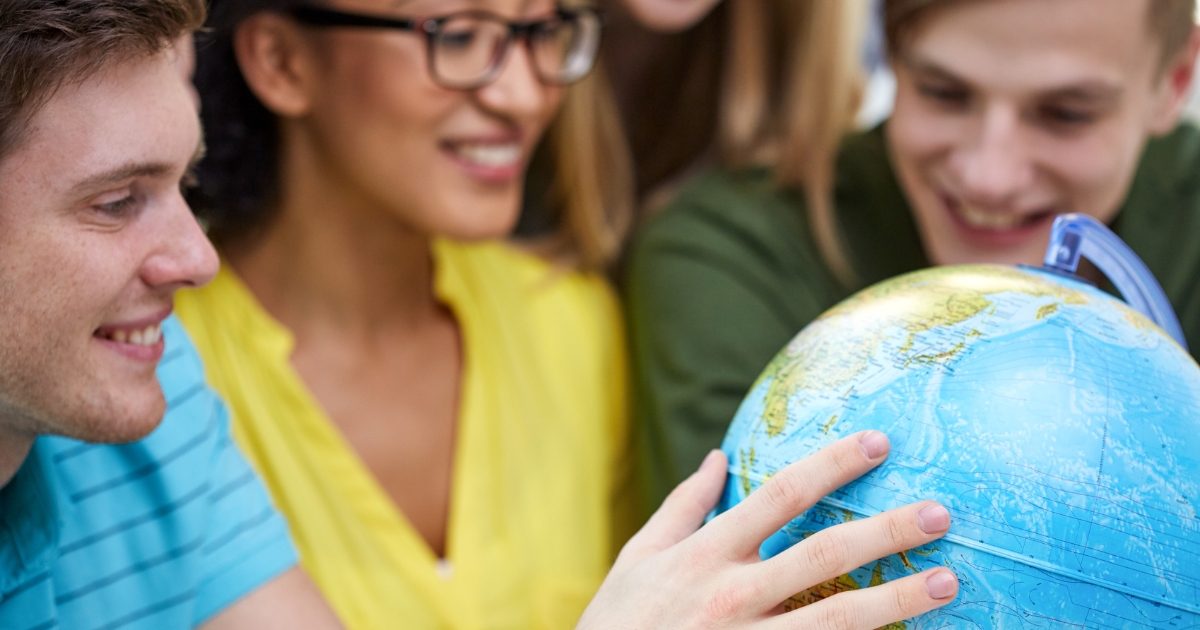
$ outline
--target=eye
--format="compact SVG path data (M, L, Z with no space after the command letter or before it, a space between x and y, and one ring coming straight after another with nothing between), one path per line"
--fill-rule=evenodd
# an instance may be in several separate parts
M1063 127L1075 127L1087 125L1096 119L1095 114L1088 110L1055 105L1047 105L1039 108L1039 117L1044 121L1052 125Z
M559 39L569 27L563 20L557 19L553 19L539 23L533 31L532 36L535 40L546 42L552 42Z
M969 92L963 88L951 85L931 83L918 83L917 90L920 95L939 104L946 106L964 106L968 103L970 96Z
M448 50L463 50L471 48L477 37L477 35L474 29L457 29L452 31L444 31L438 34L436 42L438 46Z
M138 206L138 199L132 194L128 195L115 201L95 205L93 207L103 214L113 218L121 218L131 213Z

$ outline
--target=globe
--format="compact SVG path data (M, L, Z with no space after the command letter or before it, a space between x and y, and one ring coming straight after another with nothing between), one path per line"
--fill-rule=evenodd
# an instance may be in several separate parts
M850 297L804 329L770 363L740 407L723 444L731 472L718 511L736 505L780 469L840 438L868 428L883 431L892 441L892 453L882 466L828 497L762 544L762 556L770 556L824 528L924 499L941 501L955 518L949 534L930 545L880 560L794 597L789 606L803 606L841 591L872 586L937 566L950 566L960 578L960 592L953 604L888 628L986 628L1005 629L1080 628L1200 628L1200 369L1186 351L1146 317L1088 283L1040 270L994 266L931 268L887 281Z

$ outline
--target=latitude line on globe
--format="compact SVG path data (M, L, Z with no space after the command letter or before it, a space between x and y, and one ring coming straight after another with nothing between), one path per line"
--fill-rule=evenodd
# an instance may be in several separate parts
M1069 579L1085 582L1144 600L1152 603L1164 605L1194 614L1200 614L1200 607L1195 607L1165 596L1157 597L1131 587L1081 573L1076 573L1056 565L1032 558L952 533L948 533L941 539L951 542L1049 572ZM862 517L876 516L859 507L832 497L826 497L816 504L850 512Z

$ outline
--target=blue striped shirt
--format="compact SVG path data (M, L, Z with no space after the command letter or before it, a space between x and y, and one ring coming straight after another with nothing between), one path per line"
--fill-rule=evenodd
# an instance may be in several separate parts
M91 630L192 628L296 564L297 559L285 525L256 476L231 440L227 407L206 384L200 359L175 318L165 321L166 353L157 371L169 406L160 427L142 441L123 445L93 445L56 437L40 437L13 481L0 491L0 628L7 630L85 629Z

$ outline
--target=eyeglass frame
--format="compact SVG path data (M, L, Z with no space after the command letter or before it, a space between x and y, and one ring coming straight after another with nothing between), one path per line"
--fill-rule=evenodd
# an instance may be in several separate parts
M418 19L385 16L337 10L310 4L301 4L286 12L304 26L319 27L378 28L416 33L424 36L426 44L427 69L432 79L443 88L468 91L482 88L494 82L499 76L514 44L522 41L533 56L531 38L538 28L553 20L511 21L488 11L476 10L462 11L440 16ZM500 54L495 55L486 73L474 83L460 85L449 82L440 77L435 65L435 38L442 24L459 17L477 17L508 26L508 35ZM588 7L570 8L556 7L553 19L577 19L581 16L592 16L601 32L604 25L603 15L599 10ZM578 77L565 82L548 79L535 63L531 64L535 77L544 85L560 88L585 78L594 68L599 56L598 45L587 68Z

